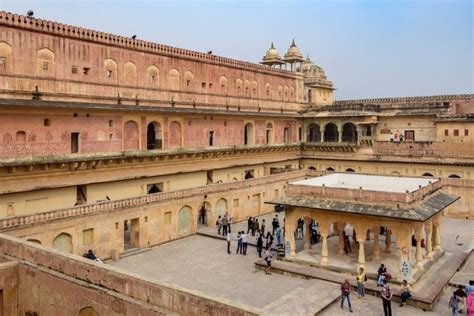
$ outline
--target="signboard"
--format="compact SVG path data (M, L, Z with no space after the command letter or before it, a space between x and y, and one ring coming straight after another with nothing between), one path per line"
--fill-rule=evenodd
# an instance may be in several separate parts
M409 260L402 260L400 264L400 268L402 280L406 280L409 281L411 277L411 264Z
M285 257L290 257L291 255L291 244L289 240L288 239L285 243Z
M391 132L391 130L387 128L386 128L379 130L379 133L382 134L390 134Z

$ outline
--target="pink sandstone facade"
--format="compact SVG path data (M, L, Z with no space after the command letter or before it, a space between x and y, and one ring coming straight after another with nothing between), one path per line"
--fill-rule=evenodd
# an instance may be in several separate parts
M274 211L264 201L285 196L288 181L335 172L434 177L441 178L442 192L462 196L444 215L474 219L474 202L471 195L474 185L474 98L473 94L379 99L333 100L333 86L320 67L305 59L293 42L282 60L273 45L267 52L260 65L105 33L0 11L0 233L0 252L5 259L0 265L0 288L3 292L4 315L32 313L58 315L58 309L70 314L89 315L87 302L90 297L100 303L92 308L100 315L140 314L233 315L251 315L255 312L227 302L216 302L179 289L171 289L94 265L77 257L92 247L102 259L117 259L130 247L151 247L196 233L198 212L203 205L208 212L207 225L213 225L217 216L229 211L237 220ZM46 296L59 303L53 307L35 304ZM61 301L58 288L79 294ZM404 141L389 141L391 135L404 135ZM133 237L129 242L123 237L127 228ZM275 68L287 63L289 70ZM47 288L40 291L39 284L46 284Z

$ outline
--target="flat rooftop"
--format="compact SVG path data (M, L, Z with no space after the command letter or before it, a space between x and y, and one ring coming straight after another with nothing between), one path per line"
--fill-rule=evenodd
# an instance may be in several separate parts
M433 178L428 179L424 178L397 177L391 176L366 175L342 173L334 173L334 174L297 181L289 183L292 185L315 187L320 187L324 186L330 188L357 189L357 191L360 187L364 190L383 192L402 193L417 191L420 187L428 186L431 183L439 182L439 179Z

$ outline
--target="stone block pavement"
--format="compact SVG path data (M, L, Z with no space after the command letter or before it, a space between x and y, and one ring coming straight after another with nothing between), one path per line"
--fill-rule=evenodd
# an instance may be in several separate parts
M190 289L218 299L228 300L258 309L262 315L313 315L338 298L339 294L339 285L321 280L310 280L283 275L276 273L267 275L262 271L255 268L254 263L258 258L255 247L249 248L246 256L235 254L236 242L232 243L232 255L226 254L226 244L224 240L199 236L193 236L165 244L144 252L109 263L114 266L158 282L166 282Z

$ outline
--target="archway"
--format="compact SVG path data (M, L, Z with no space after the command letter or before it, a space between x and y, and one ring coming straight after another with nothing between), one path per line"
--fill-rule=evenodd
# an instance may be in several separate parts
M313 166L311 166L307 169L311 170L315 170L317 169Z
M139 150L139 133L138 124L134 121L127 121L124 126L124 150L127 151L134 151Z
M226 199L220 198L216 203L215 210L214 208L213 216L216 221L219 216L224 216L225 214L228 210L228 204Z
M162 147L162 136L161 125L157 122L153 122L149 123L147 127L147 149L150 150L157 149L161 149Z
M244 127L244 145L252 145L253 143L254 136L253 133L253 126L251 123L247 123Z
M78 316L99 316L99 315L95 310L95 309L89 306L88 307L82 308L79 312Z
M357 142L357 130L356 126L352 123L348 122L343 125L342 132L342 141L345 142Z
M189 235L192 231L192 220L193 218L192 213L192 209L190 206L186 205L179 210L178 215L178 223L177 232L178 236L180 236Z
M334 169L335 168L330 167L326 168L326 171L329 171L333 172L336 170Z
M452 174L447 177L449 178L456 178L460 179L461 177L460 176L455 174Z
M36 239L27 239L27 241L35 244L42 245L41 241L40 241Z
M320 142L321 140L321 134L320 127L318 124L312 123L308 126L307 135L307 141L310 142Z
M425 173L421 175L424 177L435 177L430 173Z
M347 168L346 171L346 172L350 173L354 173L355 171L355 170L351 168Z
M212 217L211 210L212 208L210 203L206 201L204 201L201 205L199 209L198 220L198 226L201 227L211 226L212 224Z
M333 123L329 123L325 126L324 137L324 141L327 142L338 142L339 135L338 132L337 126Z
M53 241L53 248L64 252L71 253L73 252L73 248L72 237L70 234L65 233L61 233L55 237Z

